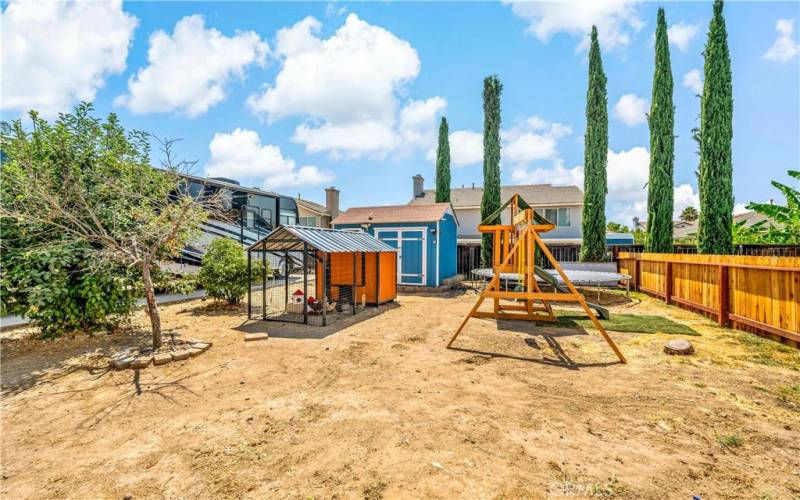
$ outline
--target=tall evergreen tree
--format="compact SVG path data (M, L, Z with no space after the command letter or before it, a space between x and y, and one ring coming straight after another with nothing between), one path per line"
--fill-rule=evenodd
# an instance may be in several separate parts
M442 116L439 131L439 137L437 150L436 171L436 203L450 202L450 186L451 182L450 167L449 127L446 118Z
M674 120L673 87L666 20L663 7L658 9L655 49L655 71L653 81L651 107L648 119L650 131L650 158L648 192L648 234L646 248L647 252L668 253L673 250L672 218L674 198L673 183L674 147Z
M605 257L605 234L606 230L605 207L607 188L608 123L607 104L606 77L603 71L596 26L592 26L591 45L589 55L589 74L586 111L585 153L584 166L585 171L584 192L584 203L582 221L583 240L580 255L581 261L602 261Z
M702 253L729 254L733 251L732 220L733 201L732 182L732 117L733 113L732 78L726 28L723 13L723 1L715 0L704 55L704 85L701 100L701 121L699 134L700 150L699 181L700 210L698 240L698 251Z
M502 89L502 85L497 76L493 75L484 79L483 97L484 119L483 148L483 192L481 204L481 219L483 220L500 208L501 201L500 172L500 127L501 123L500 108L500 100ZM483 267L489 267L492 261L493 241L492 236L488 234L482 234L481 262ZM501 218L497 217L495 221L488 222L499 224Z

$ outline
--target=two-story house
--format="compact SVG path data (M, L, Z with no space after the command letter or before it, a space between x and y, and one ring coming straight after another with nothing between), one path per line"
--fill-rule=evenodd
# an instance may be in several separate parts
M543 234L543 238L548 245L567 244L580 244L582 239L581 223L583 204L583 192L575 186L554 186L548 184L532 185L504 186L501 189L501 204L506 202L516 192L539 213L556 225L555 229ZM473 187L451 188L451 203L459 221L458 234L458 246L480 245L481 237L477 227L481 221L480 208L483 191L483 187ZM435 203L435 190L425 190L423 177L417 174L413 179L413 197L409 203L411 205L425 205ZM502 223L509 224L509 220L502 220Z
M339 190L332 186L325 189L326 197L326 205L322 205L302 198L298 195L295 199L298 211L298 225L302 226L311 227L330 228L332 220L336 218L340 213L339 206Z

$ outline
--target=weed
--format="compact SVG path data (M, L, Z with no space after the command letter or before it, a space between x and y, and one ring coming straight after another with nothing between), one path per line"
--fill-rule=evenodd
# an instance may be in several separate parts
M721 436L717 436L717 441L723 446L727 448L735 448L741 446L743 443L743 439L736 435L723 435Z

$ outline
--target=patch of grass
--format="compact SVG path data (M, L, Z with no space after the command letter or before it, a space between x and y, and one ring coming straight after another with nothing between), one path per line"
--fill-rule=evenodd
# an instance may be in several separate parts
M755 334L747 332L740 332L738 339L741 344L748 346L751 352L744 358L748 361L767 366L778 366L790 368L796 370L800 370L800 350L787 346L775 341L761 337Z
M665 317L648 315L619 314L611 313L611 320L599 320L607 330L621 332L655 334L666 334L696 336L701 335L687 325L682 324ZM593 328L592 322L587 316L568 310L554 310L558 320L558 323L544 323L553 326L571 328Z
M741 446L743 443L743 439L736 435L722 435L717 437L717 441L723 446L727 448L735 448Z
M777 397L780 403L791 407L794 406L800 407L800 385L795 386L788 386L780 387L777 392Z

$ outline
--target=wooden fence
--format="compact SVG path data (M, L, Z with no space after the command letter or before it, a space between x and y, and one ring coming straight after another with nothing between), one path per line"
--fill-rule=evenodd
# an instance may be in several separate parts
M638 290L663 299L666 303L681 306L713 317L721 325L758 333L800 348L800 257L774 257L639 253L621 252L617 254L617 265L619 272L633 276L631 285Z

